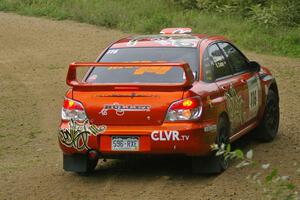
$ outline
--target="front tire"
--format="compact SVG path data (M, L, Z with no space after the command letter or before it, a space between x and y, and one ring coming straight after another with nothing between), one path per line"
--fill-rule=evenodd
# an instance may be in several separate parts
M272 90L269 90L269 92L267 98L266 104L263 117L259 125L255 131L254 133L256 139L262 142L269 142L273 141L276 136L277 136L279 124L280 114L278 97L276 93Z

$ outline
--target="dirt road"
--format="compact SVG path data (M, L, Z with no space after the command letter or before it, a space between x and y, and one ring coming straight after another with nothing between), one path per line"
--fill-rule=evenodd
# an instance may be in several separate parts
M89 177L81 177L75 174L64 172L62 168L62 155L57 143L57 129L60 118L60 111L64 95L66 90L65 79L68 64L73 61L94 61L101 50L111 42L125 35L121 32L79 23L67 21L53 21L44 19L20 16L12 14L0 13L0 161L0 199L128 199L259 199L260 189L256 189L252 183L246 181L245 177L252 172L252 169L237 169L233 166L224 173L218 176L195 176L189 172L188 159L153 159L114 161L101 163L93 176ZM300 165L300 108L299 104L300 96L300 60L247 53L248 56L264 65L270 66L278 81L281 100L281 123L278 137L273 143L261 144L254 141L241 141L243 149L254 148L256 160L276 166L281 174L292 175ZM300 188L300 177L293 176L293 182Z

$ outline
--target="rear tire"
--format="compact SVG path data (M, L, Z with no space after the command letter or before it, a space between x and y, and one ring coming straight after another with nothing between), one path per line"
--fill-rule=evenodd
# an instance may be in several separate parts
M222 116L219 121L217 128L217 133L218 133L216 141L216 144L220 145L224 144L226 148L227 144L228 146L229 140L230 124L227 118L227 117ZM229 165L229 160L224 158L224 156L223 155L219 156L213 155L218 161L218 163L220 166L221 172L225 171L227 169Z
M254 133L254 137L258 140L262 142L269 142L273 141L276 136L277 136L279 124L280 115L278 97L276 93L272 90L269 90L269 92L267 98L264 114L261 121L259 125L255 130Z
M192 164L193 170L194 173L209 174L217 174L221 173L227 169L229 165L229 161L227 158L226 161L223 155L217 156L216 157L215 152L209 156L205 157L194 157L193 160ZM217 128L217 133L216 144L220 145L223 144L226 146L229 142L229 138L230 124L227 117L225 116L221 116L218 123Z

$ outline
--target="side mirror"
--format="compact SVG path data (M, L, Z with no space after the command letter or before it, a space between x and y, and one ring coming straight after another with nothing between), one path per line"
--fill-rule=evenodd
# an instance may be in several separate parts
M261 68L260 64L255 61L250 61L249 64L250 71L255 72L259 72Z

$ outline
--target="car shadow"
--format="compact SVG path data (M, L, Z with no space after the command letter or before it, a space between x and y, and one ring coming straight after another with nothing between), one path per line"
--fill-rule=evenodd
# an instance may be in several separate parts
M152 156L146 157L140 157L117 159L111 159L106 162L100 161L93 175L113 174L117 173L121 175L123 174L127 176L143 176L148 175L153 176L172 176L177 175L192 176L191 169L191 164L192 162L190 158L181 156L172 157L166 156L162 156L156 157Z
M162 177L166 179L201 179L209 181L223 174L197 174L193 173L192 168L192 160L190 157L180 156L146 156L144 157L136 157L117 159L108 159L107 161L99 160L98 164L94 172L88 176L96 179L100 177L103 178L109 178L113 176L118 176L119 179L123 177L127 180L131 178L133 181L139 178L153 178ZM246 135L235 141L232 145L232 149L240 149L245 153L249 150L260 144L253 139L251 135ZM234 167L234 161L232 161L231 167Z

